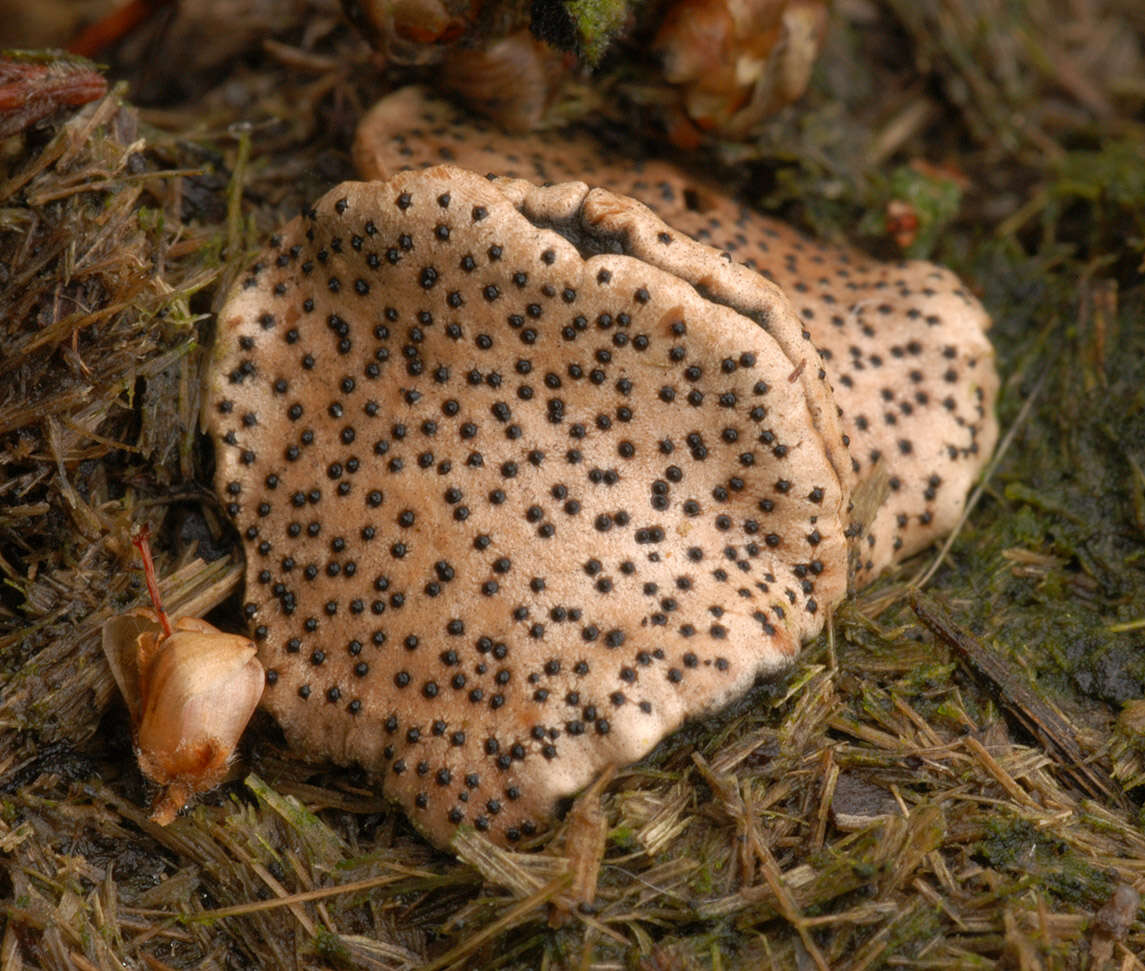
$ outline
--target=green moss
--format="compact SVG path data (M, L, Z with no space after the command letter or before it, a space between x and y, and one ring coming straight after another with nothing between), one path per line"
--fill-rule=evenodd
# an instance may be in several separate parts
M952 663L936 664L930 665L922 665L911 669L907 676L899 681L896 687L899 691L910 695L923 694L936 689L940 689L949 684L955 667Z
M976 854L993 868L1011 873L1023 882L1031 878L1048 893L1064 902L1081 907L1098 906L1110 896L1116 883L1116 877L1084 862L1068 844L1026 819L996 815L986 821L986 833L976 848Z
M625 22L629 11L629 0L566 0L566 9L575 26L582 56L591 67L599 63L611 42Z
M147 232L157 232L163 230L165 223L165 215L161 209L142 206L137 212L136 216L139 228Z
M1063 228L1082 230L1077 235L1092 251L1114 254L1121 250L1123 255L1145 253L1145 168L1142 164L1142 146L1139 140L1117 139L1104 144L1098 150L1078 150L1067 152L1056 165L1048 189L1047 205L1043 215L1043 225L1047 236L1058 236Z
M1085 281L1084 271L1056 246L1030 257L1007 241L992 241L981 247L974 273L995 320L994 335L1001 373L1008 376L998 411L1004 427L1013 422L1030 394L1038 394L969 529L960 536L944 583L967 604L963 618L1002 652L1017 659L1044 691L1071 693L1118 703L1145 693L1145 665L1132 624L1141 619L1145 593L1145 564L1140 554L1145 533L1135 511L1145 444L1145 293Z
M1031 822L1025 819L997 816L986 819L986 834L977 846L977 854L992 866L1003 868L1013 867L1028 860L1044 837L1047 843L1053 842L1052 836L1040 833Z
M913 258L925 258L932 255L940 238L958 214L963 194L961 186L953 177L944 175L937 169L906 165L897 167L886 179L877 179L860 228L866 234L876 236L888 233L888 206L893 203L904 204L917 223L912 240L903 247L905 254Z
M340 936L332 933L321 927L317 927L314 942L315 952L322 958L341 967L354 967L351 954Z

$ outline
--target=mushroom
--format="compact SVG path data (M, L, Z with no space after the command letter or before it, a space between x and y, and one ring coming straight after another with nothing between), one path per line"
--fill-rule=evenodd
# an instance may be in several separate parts
M616 158L587 136L566 132L537 132L525 138L506 135L411 86L383 99L362 118L354 142L354 162L363 178L384 179L398 171L449 162L466 168L543 183L582 179L642 201L675 231L662 246L649 241L637 255L685 277L695 249L681 244L687 236L718 249L777 284L789 298L810 339L822 354L858 479L872 481L877 466L890 494L866 529L854 559L853 582L861 587L893 563L920 551L951 530L961 514L966 495L996 443L997 425L992 408L999 384L987 332L991 322L984 309L952 272L926 261L878 262L851 247L816 242L781 222L759 214L706 183L665 162Z
M585 139L566 135L512 139L408 88L377 105L360 126L354 159L371 182L341 184L279 233L221 310L204 403L204 424L216 440L216 485L247 549L247 613L268 675L264 703L299 750L376 771L419 829L440 846L465 822L507 844L544 829L559 803L610 766L635 761L684 720L719 707L791 659L848 590L950 529L997 433L991 409L997 384L984 311L949 272L927 263L878 264L853 250L817 244L661 162L617 163ZM889 496L864 530L858 499L882 481Z
M247 549L247 616L268 674L264 703L299 750L384 773L384 786L430 839L444 845L463 821L505 843L535 833L551 819L558 801L588 784L605 766L636 761L685 719L719 707L792 658L846 591L850 463L818 354L779 287L672 231L639 203L577 182L541 188L442 166L398 174L385 183L344 183L283 229L223 307L208 377L204 422L217 441L216 485ZM681 274L636 256L663 235L684 255Z

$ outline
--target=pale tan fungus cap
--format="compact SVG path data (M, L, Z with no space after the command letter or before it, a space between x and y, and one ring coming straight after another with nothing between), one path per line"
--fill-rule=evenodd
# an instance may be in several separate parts
M616 234L667 231L649 211L577 183L519 195L462 169L442 166L376 183L343 183L282 231L220 312L204 420L217 445L217 488L246 545L248 615L269 679L264 702L299 750L375 770L418 827L442 845L463 821L507 843L547 826L559 800L583 787L606 765L634 762L684 720L719 707L747 689L757 675L785 666L846 590L846 489L836 468L842 441L813 354L783 293L760 280L736 297L742 312L667 270L627 254ZM800 357L794 362L777 334L795 341Z

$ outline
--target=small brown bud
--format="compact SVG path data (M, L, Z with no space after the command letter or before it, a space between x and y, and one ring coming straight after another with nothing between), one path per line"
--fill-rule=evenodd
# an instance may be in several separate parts
M253 642L243 637L224 633L201 619L184 617L171 623L161 609L146 538L139 542L155 610L141 608L112 618L103 625L103 650L129 710L139 766L145 777L163 789L153 802L151 820L167 826L192 796L207 791L221 782L242 733L261 697L265 677Z
M174 632L166 637L156 616L147 609L114 618L104 626L104 649L131 714L138 762L146 778L164 788L152 807L152 819L164 826L170 822L191 797L217 786L264 689L264 673L251 640L224 633L198 618L178 618L174 623Z

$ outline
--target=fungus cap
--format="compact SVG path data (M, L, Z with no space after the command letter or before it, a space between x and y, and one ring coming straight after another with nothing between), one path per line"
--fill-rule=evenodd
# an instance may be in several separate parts
M698 283L626 252L669 229L644 207L580 183L537 189L442 166L376 183L343 183L282 230L222 308L208 378L204 422L216 441L216 486L246 546L248 615L269 679L263 702L300 750L375 770L418 827L440 845L465 821L507 843L545 827L559 799L583 787L606 765L633 762L686 718L718 707L790 659L846 590L847 465L829 394L787 299L777 287L721 267L719 254L697 254Z

